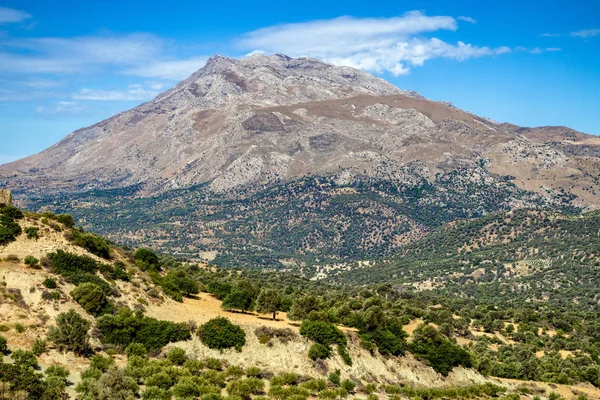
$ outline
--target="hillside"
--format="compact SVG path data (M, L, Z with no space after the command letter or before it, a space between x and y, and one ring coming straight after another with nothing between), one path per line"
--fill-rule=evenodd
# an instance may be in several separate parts
M76 131L46 151L0 167L0 186L14 189L19 203L30 209L72 213L88 228L121 243L148 245L166 252L193 257L218 253L215 264L296 269L331 262L361 261L385 257L449 221L522 208L548 209L573 212L596 209L599 203L600 142L593 136L560 127L527 128L497 123L442 102L431 101L414 92L402 90L374 76L346 67L338 67L313 59L258 55L237 60L216 56L192 76L148 102L92 126Z
M577 326L567 327L562 318L531 309L538 317L524 321L525 309L503 309L498 313L482 307L466 307L450 297L409 296L391 286L346 288L315 282L290 274L227 270L156 255L150 251L125 249L75 227L71 218L65 215L23 213L13 208L0 209L0 226L13 234L3 236L0 251L1 302L0 333L8 342L0 373L2 395L34 399L43 389L45 398L54 399L64 387L68 396L83 398L119 398L115 393L142 393L142 398L186 398L221 399L213 393L229 394L229 398L259 398L261 391L271 398L321 398L394 399L398 396L440 398L480 397L515 392L525 396L599 396L598 382L592 371L598 360L591 347L600 343L592 324L598 320L585 315ZM242 329L245 339L239 351L210 349L199 332L216 317L224 317ZM529 346L530 329L535 329L537 358L545 380L553 383L515 381L508 378L540 380L542 375L519 376L520 365L514 371L497 369L504 363L520 363L502 346ZM77 313L70 320L73 325L78 317L89 322L89 338L71 342L51 331L71 309ZM488 327L489 318L517 326L514 332L504 326ZM319 346L337 352L308 357ZM482 362L485 351L493 351L491 361ZM269 292L281 300L264 301ZM277 320L271 320L271 311L278 310ZM427 338L438 344L429 348ZM24 351L34 349L38 358ZM553 372L544 366L553 362ZM330 380L318 380L328 374Z
M329 273L329 278L354 283L400 283L415 290L430 290L456 296L472 298L492 304L525 304L529 302L538 303L540 307L559 305L565 308L599 310L600 293L598 289L598 268L600 264L600 215L597 211L576 215L567 215L555 212L523 209L504 213L498 213L471 220L462 220L447 224L407 247L398 255L370 267L358 268L348 271L335 270Z

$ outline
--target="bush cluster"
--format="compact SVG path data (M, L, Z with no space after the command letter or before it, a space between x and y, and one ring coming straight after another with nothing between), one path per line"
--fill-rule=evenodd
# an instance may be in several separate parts
M231 323L227 318L221 317L217 317L200 326L198 329L198 335L203 344L212 349L221 349L235 348L239 353L242 349L242 347L245 343L245 333L242 328Z
M116 315L102 315L97 320L97 326L100 336L101 343L117 345L124 348L133 343L138 343L143 345L147 351L152 352L160 350L168 343L191 339L190 327L184 323L179 324L167 321L158 320L154 318L146 317L140 312L135 312L127 308L121 308Z

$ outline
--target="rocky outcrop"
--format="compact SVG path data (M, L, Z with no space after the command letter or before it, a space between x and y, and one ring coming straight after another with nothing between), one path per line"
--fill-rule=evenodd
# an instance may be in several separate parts
M12 205L12 194L10 190L4 189L0 189L0 207L8 206Z

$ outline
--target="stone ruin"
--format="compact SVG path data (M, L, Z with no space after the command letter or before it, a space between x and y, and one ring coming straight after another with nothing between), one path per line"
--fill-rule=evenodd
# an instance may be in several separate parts
M10 190L4 189L0 189L0 207L8 206L12 205L12 195Z

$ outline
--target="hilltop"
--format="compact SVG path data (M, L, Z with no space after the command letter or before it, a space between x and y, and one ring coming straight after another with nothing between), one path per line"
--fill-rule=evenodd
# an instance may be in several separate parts
M196 258L204 254L218 254L213 263L300 270L319 263L360 261L386 257L449 221L524 208L548 209L572 212L597 209L599 203L599 138L562 127L527 128L498 123L457 108L447 102L432 101L415 92L403 90L369 74L347 67L338 67L310 58L291 58L280 54L233 59L215 56L202 69L147 103L75 132L43 152L0 167L0 186L14 187L18 203L31 209L73 213L88 228L127 245L149 245L162 251Z

